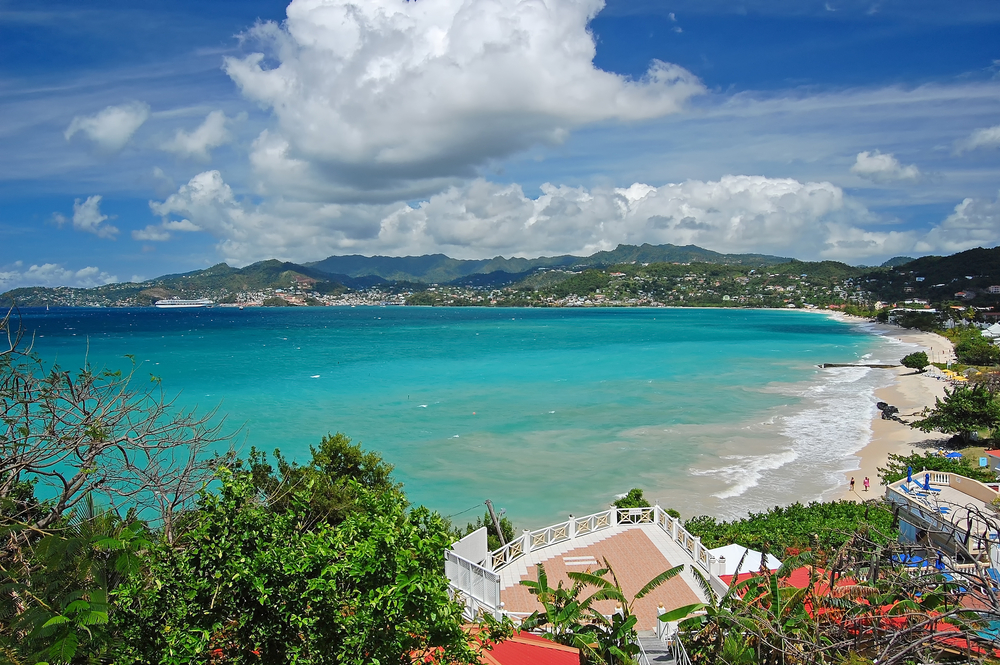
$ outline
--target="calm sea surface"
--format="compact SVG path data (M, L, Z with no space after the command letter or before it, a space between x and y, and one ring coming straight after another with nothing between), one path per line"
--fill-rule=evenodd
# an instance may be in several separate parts
M80 367L88 350L91 364L125 368L129 353L141 364L138 375L155 374L181 404L206 410L219 405L233 426L243 425L249 445L303 459L324 433L342 431L392 462L411 500L453 515L490 498L521 526L531 527L602 509L617 495L635 486L686 515L705 513L727 516L829 493L870 435L874 389L889 382L884 372L854 368L820 371L816 363L900 358L902 346L818 314L781 311L682 309L588 309L360 308L154 310L86 309L28 310L24 323L36 336L35 350L66 368ZM456 522L476 515L478 509L455 517Z

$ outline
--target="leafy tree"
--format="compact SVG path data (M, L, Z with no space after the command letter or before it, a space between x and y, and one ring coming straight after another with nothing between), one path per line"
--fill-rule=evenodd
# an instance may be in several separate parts
M926 432L937 431L948 434L955 434L963 445L968 445L974 434L982 430L995 430L1000 424L1000 404L993 393L988 390L986 385L981 384L972 386L961 385L949 390L945 389L945 399L936 399L934 407L925 418L912 422L910 426Z
M310 446L310 461L303 465L286 460L278 450L274 451L277 469L272 467L263 453L252 448L249 458L250 473L256 488L268 497L272 509L279 511L287 509L290 501L308 497L310 525L322 521L334 524L341 522L349 513L357 508L358 490L394 493L402 497L400 486L391 480L392 465L385 462L378 453L364 450L343 433L323 437L318 447Z
M483 517L477 519L475 523L467 523L464 532L460 529L453 529L453 536L455 540L462 538L485 526L487 529L487 548L491 551L495 551L501 547L501 542L496 528L487 510ZM503 534L505 542L509 543L515 538L515 527L509 518L504 515L498 515L498 520L500 525L500 529Z
M907 477L907 469L910 468L914 474L921 473L925 470L952 473L983 482L993 482L996 477L994 472L988 468L975 466L966 458L954 459L931 453L914 453L907 456L890 454L886 466L878 468L879 477L885 485Z
M913 353L909 354L902 358L900 362L905 367L923 372L929 364L929 360L927 354L923 351Z
M450 540L441 517L423 508L407 511L405 501L397 491L375 490L353 483L355 509L345 512L339 525L316 519L314 497L308 485L297 489L272 507L257 489L251 472L221 468L218 493L203 491L191 525L177 548L161 544L153 555L148 573L113 595L123 609L117 625L126 637L118 663L260 662L335 663L406 663L411 656L439 648L441 662L474 662L478 656L462 629L461 606L450 599L440 557Z
M149 544L145 524L131 515L122 520L114 511L96 507L90 495L75 513L45 536L31 542L29 547L21 550L22 560L9 561L0 586L0 617L9 622L0 633L0 651L12 662L25 661L78 662L81 655L110 660L118 639L108 626L111 609L107 596L139 569L142 554Z
M624 496L613 502L614 507L625 509L630 508L638 508L649 507L652 505L643 497L643 490L639 488L633 488Z
M955 352L957 360L962 364L982 366L995 364L1000 362L1000 349L981 335L977 329L974 335L969 335L965 337L955 345Z
M932 313L911 310L904 312L898 316L897 322L901 327L913 329L918 329L925 332L931 332L936 330L940 327L937 315Z

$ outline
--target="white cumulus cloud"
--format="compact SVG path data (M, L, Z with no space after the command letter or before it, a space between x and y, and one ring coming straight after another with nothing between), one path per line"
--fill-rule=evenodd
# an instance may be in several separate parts
M980 148L993 148L1000 147L1000 125L996 125L988 128L980 128L973 131L971 135L964 140L959 142L956 147L956 152L970 151Z
M201 125L190 132L178 128L173 138L160 145L162 149L184 158L206 161L210 160L210 151L231 141L232 136L228 128L231 119L227 118L222 110L216 110L209 113Z
M236 195L218 171L207 171L196 176L163 202L151 202L151 209L169 225L175 217L215 236L225 259L239 264L270 257L304 260L345 252L408 254L439 252L466 259L497 255L585 254L623 244L655 243L695 244L726 252L769 252L803 256L844 258L885 254L914 241L903 234L866 232L856 224L874 220L874 216L831 183L737 175L726 176L717 181L692 180L656 187L638 182L626 188L543 185L537 198L526 195L518 184L502 185L479 179L448 188L418 204L332 204L267 200L258 204Z
M64 133L65 139L69 140L80 131L104 151L111 152L118 152L124 147L139 128L150 117L150 106L141 102L134 102L118 106L109 106L93 116L75 116Z
M165 241L170 239L172 231L190 232L201 231L202 229L187 219L175 220L177 221L164 219L160 225L148 225L144 228L139 230L133 230L131 234L133 239L141 241Z
M103 197L99 195L93 195L83 201L76 199L73 206L74 210L71 222L74 229L95 234L99 237L112 239L119 231L118 227L105 223L110 217L100 212L100 205ZM56 212L53 217L60 226L70 222L65 216Z
M302 166L316 182L339 181L359 190L381 189L401 181L472 175L475 167L541 142L560 143L576 126L599 121L649 119L678 111L689 97L705 91L700 81L685 68L654 60L645 75L636 81L594 67L595 43L587 23L603 6L603 0L443 0L412 2L393 0L291 0L284 23L265 22L252 29L246 37L263 48L243 58L226 58L224 68L246 97L273 111L278 121L267 144L282 146L285 158Z
M0 292L20 287L39 286L54 287L59 286L82 287L91 287L118 281L117 277L93 266L89 266L76 270L68 269L59 264L49 263L31 265L25 270L21 261L0 269Z
M917 252L937 252L954 253L981 246L990 247L1000 243L1000 193L996 200L969 198L964 199L942 223L934 227L916 246Z
M903 166L891 153L882 153L878 150L870 152L866 151L858 153L855 164L850 169L852 173L875 182L886 182L906 180L914 181L919 179L921 174L916 165Z

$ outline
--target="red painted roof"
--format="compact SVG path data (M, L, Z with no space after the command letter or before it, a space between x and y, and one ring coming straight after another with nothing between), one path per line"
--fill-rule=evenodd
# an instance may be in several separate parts
M521 632L516 634L511 638L494 646L492 651L483 652L481 659L482 665L579 665L580 661L579 650L574 648L558 644L543 637Z

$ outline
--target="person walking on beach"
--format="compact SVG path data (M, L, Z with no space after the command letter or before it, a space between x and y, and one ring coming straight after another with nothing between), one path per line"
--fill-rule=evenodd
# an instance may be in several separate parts
M851 476L850 483L850 491L854 492L855 488L855 478Z
M869 477L865 477L863 481L864 490L865 492L869 491L870 483Z

